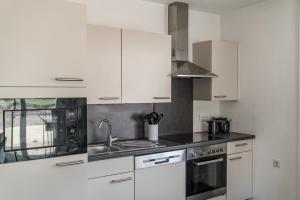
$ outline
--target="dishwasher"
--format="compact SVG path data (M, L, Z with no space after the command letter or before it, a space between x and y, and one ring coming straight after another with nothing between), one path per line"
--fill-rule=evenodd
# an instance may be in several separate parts
M186 192L186 150L179 150L175 151L153 154L140 156L135 157L135 200L185 200Z

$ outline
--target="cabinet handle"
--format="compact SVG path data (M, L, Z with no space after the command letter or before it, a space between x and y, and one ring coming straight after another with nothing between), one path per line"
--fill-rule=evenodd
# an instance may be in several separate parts
M237 144L235 145L236 147L240 147L248 145L248 143L243 143L241 144Z
M218 96L214 96L214 98L226 98L228 96L224 95L216 95Z
M55 79L56 81L65 82L82 82L85 80L81 78L69 78L71 77L67 78L61 77L56 77Z
M171 99L171 97L153 97L153 99L160 100L165 100L163 99L167 100L165 99Z
M117 97L100 97L99 100L106 100L104 101L111 100L118 100L121 98Z
M240 156L238 157L228 159L231 161L239 160L243 158Z
M126 178L114 180L112 180L109 182L113 184L117 183L124 182L132 180L132 177L128 177Z
M57 167L63 167L67 166L76 165L84 164L86 162L83 160L79 160L77 161L65 162L61 162L56 164Z

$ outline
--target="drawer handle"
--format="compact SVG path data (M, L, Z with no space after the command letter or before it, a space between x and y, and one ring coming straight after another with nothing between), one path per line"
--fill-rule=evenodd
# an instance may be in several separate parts
M237 144L234 146L238 147L247 146L249 144L247 143L243 143L241 144Z
M239 160L243 158L240 156L238 157L228 159L231 161Z
M214 98L226 98L228 96L224 95L216 95L218 96L214 96Z
M56 164L57 167L63 167L67 166L76 165L84 164L86 162L83 160L79 160L77 161L65 162L61 162Z
M55 79L56 81L65 82L82 82L85 80L81 78L69 78L71 77L67 78L61 77L56 77Z
M171 97L153 97L153 99L160 100L164 100L171 99Z
M126 178L114 180L112 180L109 182L113 184L123 182L130 181L134 178L131 177L128 177Z
M121 98L117 97L100 97L99 100L105 100L103 101L114 100L118 100Z

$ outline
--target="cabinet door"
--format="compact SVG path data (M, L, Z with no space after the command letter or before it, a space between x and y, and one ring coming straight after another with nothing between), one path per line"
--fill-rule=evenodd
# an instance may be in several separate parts
M89 179L88 184L88 200L97 200L101 199L106 200L134 200L134 172L129 172L131 173L127 173L109 176L97 178Z
M104 104L121 103L121 29L96 26L89 25L87 33L87 58L88 62L87 69L87 91L88 103L93 104Z
M123 103L146 103L167 102L171 102L171 37L167 35L134 31L124 30L122 32L122 85Z
M186 183L185 179L186 175L185 166L185 162L178 163L170 164L140 169L135 171L135 200L186 200Z
M229 155L228 154L227 166L228 164L227 171L227 199L230 200L243 200L252 197L252 173L253 169L252 164L252 151L247 151L249 152L240 153Z
M226 200L226 196L224 194L223 196L220 196L213 198L207 200Z
M65 200L69 199L76 200L81 200L86 199L87 193L87 157L87 154L78 155L54 158L40 160L28 161L18 163L0 164L0 178L1 176L0 187L1 199L10 200L16 200L20 199L25 200ZM73 165L57 166L57 164L62 163L66 164L75 161L83 161L86 163Z
M225 42L217 41L212 43L212 69L213 73L217 74L218 77L212 79L212 100L238 100L238 48L237 44Z
M0 10L0 22L1 26L0 33L0 66L1 70L0 77L0 86L22 86L79 87L85 87L85 78L82 73L85 65L86 35L86 10L84 5L60 0L28 0L24 1L14 0L2 0Z

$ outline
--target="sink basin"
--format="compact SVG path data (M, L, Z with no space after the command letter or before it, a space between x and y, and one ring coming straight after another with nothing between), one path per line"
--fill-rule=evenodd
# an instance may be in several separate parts
M124 141L116 142L113 144L118 148L123 151L129 151L133 150L146 149L160 147L165 146L146 140L132 140L128 141Z
M92 145L88 147L88 154L91 155L107 154L108 153L121 152L132 151L146 149L160 147L166 146L164 145L159 144L145 140L131 140L127 141L123 141L115 142L114 141L113 146L110 147L106 144Z
M119 151L119 149L115 147L110 147L106 145L92 145L94 146L89 146L88 149L88 153L89 155L93 155L107 153L118 151Z

